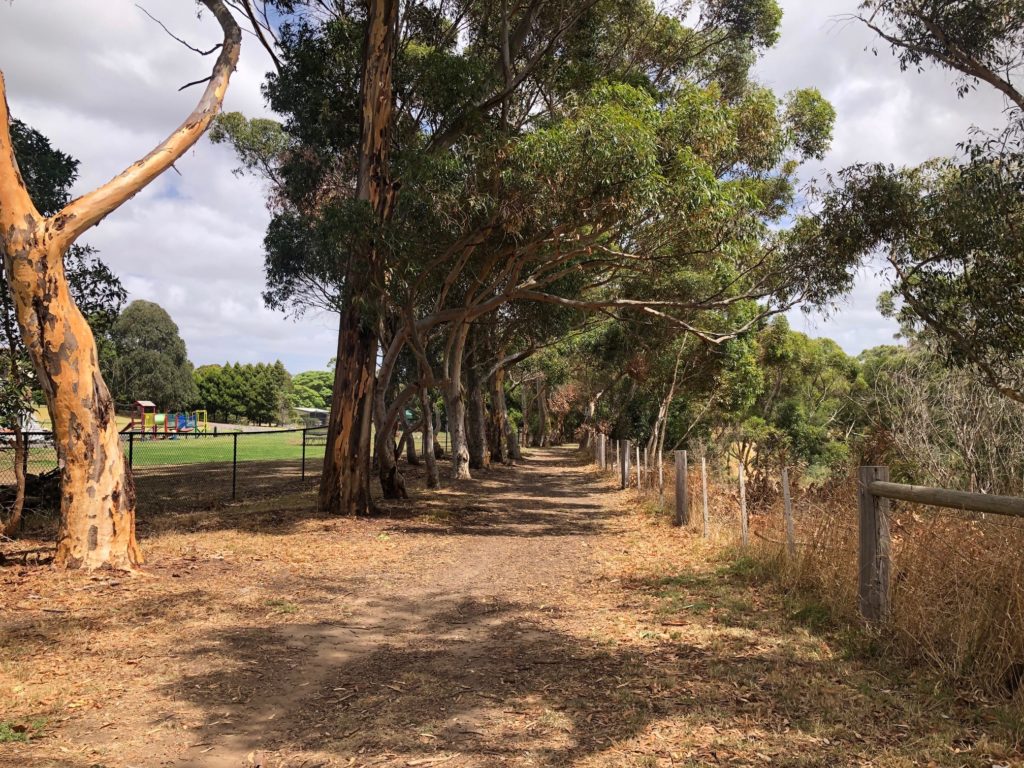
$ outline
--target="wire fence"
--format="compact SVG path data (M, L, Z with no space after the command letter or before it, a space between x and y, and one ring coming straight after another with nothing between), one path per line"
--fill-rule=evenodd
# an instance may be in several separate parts
M327 440L327 427L221 432L126 432L121 434L121 444L134 478L139 509L143 513L202 509L233 501L266 498L307 489L320 479ZM29 446L23 457L27 490L26 509L53 507L59 486L58 456L52 432L24 433ZM15 453L13 436L0 437L0 497L15 484ZM441 446L448 451L447 433L437 435ZM420 449L418 435L412 435Z

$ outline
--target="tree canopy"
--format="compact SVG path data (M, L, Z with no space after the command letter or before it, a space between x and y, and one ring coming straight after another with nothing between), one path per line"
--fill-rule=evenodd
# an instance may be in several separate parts
M128 403L138 400L150 400L163 410L184 410L196 401L196 389L192 377L193 367L188 358L186 346L179 333L178 327L164 309L154 302L135 300L127 306L111 327L112 354L104 361L105 373L115 399L123 403Z

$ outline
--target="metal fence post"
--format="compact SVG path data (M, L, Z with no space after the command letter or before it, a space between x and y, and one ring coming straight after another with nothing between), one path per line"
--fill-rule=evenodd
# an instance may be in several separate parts
M231 499L236 500L237 474L238 433L239 432L233 432L233 455L232 478L232 492Z
M307 430L305 427L302 431L302 448L301 471L301 479L304 480L305 478L306 452L306 438Z
M860 612L867 621L874 624L885 620L889 613L890 603L889 587L891 566L890 557L891 544L888 518L889 508L889 499L873 495L867 488L872 481L889 482L889 469L885 466L863 466L859 468L858 489L859 515L859 581L858 588Z
M675 466L676 474L675 491L676 495L675 504L675 525L680 526L688 525L690 521L688 498L688 460L687 451L678 449L675 453Z
M133 468L133 455L134 433L130 431L128 432L129 438L128 463L129 470Z

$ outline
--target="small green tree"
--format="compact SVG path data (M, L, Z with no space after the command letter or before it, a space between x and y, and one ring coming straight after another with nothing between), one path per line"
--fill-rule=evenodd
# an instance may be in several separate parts
M169 314L157 304L149 301L138 300L131 303L121 314L111 329L111 343L114 354L106 362L105 376L116 399L121 401L150 400L166 410L185 410L197 401L197 392L193 377L193 367L188 358L186 346Z

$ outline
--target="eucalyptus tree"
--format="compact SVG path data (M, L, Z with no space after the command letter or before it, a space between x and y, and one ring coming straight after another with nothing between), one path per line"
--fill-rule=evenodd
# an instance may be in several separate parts
M469 476L463 385L473 326L511 303L544 304L579 313L611 312L670 324L717 344L754 325L756 311L733 324L731 307L761 302L759 313L778 312L801 299L820 300L848 282L845 265L804 259L794 244L809 234L803 227L774 233L774 225L792 204L793 174L801 159L823 152L835 114L813 91L797 92L783 101L748 81L749 64L777 36L778 6L769 0L726 0L693 4L668 12L637 0L569 0L561 4L413 3L400 9L393 72L394 107L388 131L391 187L387 216L379 216L355 197L361 147L367 25L364 7L332 7L327 15L302 14L281 28L279 70L269 76L265 93L285 122L277 137L236 116L224 121L216 137L234 142L244 166L267 177L274 214L266 240L269 303L299 309L315 305L358 314L383 344L376 381L338 379L331 410L351 414L347 429L361 437L328 452L327 463L366 462L370 449L355 398L373 398L372 387L392 402L375 409L380 439L388 439L406 401L427 386L445 391L456 478ZM365 473L354 476L333 498L336 473L326 472L321 497L332 511L363 512L370 505ZM414 350L421 379L416 386L390 387L406 345ZM369 249L379 256L379 269L366 266ZM425 352L440 337L440 354L433 359ZM390 458L378 449L382 473Z
M0 364L3 374L0 384L0 425L10 432L13 442L13 464L16 492L12 507L0 523L0 534L13 536L18 529L24 504L25 476L25 460L29 445L24 430L36 405L34 393L41 389L28 354L18 331L13 300L4 275L0 272L0 345L3 349ZM70 189L78 174L78 161L54 147L43 134L15 119L10 124L12 147L30 195L43 216L53 215L70 201ZM73 244L65 255L64 264L71 295L87 320L100 344L100 357L103 358L106 339L126 297L126 292L120 281L96 255L94 250L87 245Z
M135 538L135 492L120 444L112 400L101 375L95 337L71 293L63 256L80 236L165 171L200 138L219 109L240 49L241 31L223 0L200 0L222 27L223 40L209 79L195 109L175 131L153 151L107 183L74 200L52 215L45 215L29 191L13 151L5 81L0 74L0 249L20 331L48 403L61 465L61 514L55 563L63 567L134 569L143 559Z

